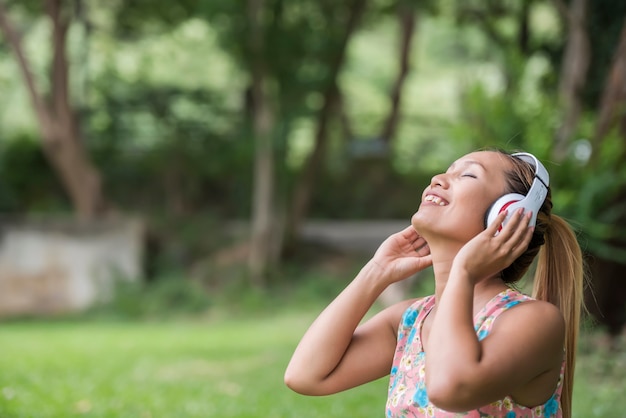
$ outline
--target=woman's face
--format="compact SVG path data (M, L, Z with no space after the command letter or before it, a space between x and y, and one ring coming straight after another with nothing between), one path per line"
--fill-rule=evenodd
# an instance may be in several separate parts
M505 172L511 169L512 163L507 156L498 152L488 151L471 153L460 158L451 165L446 172L433 177L430 184L424 191L419 209L412 217L412 226L427 239L434 236L451 238L460 242L465 243L484 230L484 219L486 211L494 201L505 193L506 187Z

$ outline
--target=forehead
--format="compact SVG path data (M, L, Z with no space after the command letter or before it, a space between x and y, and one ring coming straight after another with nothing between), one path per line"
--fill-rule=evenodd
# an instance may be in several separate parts
M477 166L490 173L494 174L499 172L502 173L512 168L512 163L509 156L500 152L488 151L480 151L467 154L455 161L450 167L450 169L473 165Z

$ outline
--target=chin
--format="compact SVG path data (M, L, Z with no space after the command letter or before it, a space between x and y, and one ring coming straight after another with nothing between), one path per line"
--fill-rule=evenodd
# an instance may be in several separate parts
M421 212L417 211L412 217L411 220L411 224L422 236L425 231L429 231L433 224L432 219L426 219Z
M439 222L442 219L439 217L434 220L432 216L428 217L418 211L411 217L411 224L418 232L422 236L428 240L428 237L446 237L454 241L467 242L484 230L482 223L475 222L472 220L463 220L460 222L447 221L443 223ZM475 224L475 227L469 224Z

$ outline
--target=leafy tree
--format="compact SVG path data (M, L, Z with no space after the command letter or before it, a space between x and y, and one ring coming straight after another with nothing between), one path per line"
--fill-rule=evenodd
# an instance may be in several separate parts
M40 13L48 19L51 25L51 51L50 74L48 81L49 90L45 91L36 81L32 66L22 47L20 35L4 1L0 1L0 27L7 42L13 50L37 120L44 152L51 165L59 177L71 201L78 216L85 219L91 219L103 214L107 206L102 187L102 180L98 169L93 163L86 149L83 135L80 129L78 112L71 99L70 82L70 67L67 56L68 34L74 14L72 2L61 0L47 0L42 11L29 4L36 13Z
M390 90L390 110L379 136L389 148L400 119L400 106L404 83L410 68L410 52L417 19L417 2L406 0L387 2L356 0L344 2L302 0L294 2L275 1L249 2L248 6L256 8L257 14L251 15L242 10L235 10L241 3L229 3L221 8L207 8L207 19L221 28L224 48L240 60L242 67L247 69L250 81L250 123L257 139L260 125L252 122L264 111L272 116L260 120L273 120L274 128L272 134L273 164L265 164L265 170L278 174L273 188L263 187L275 191L274 203L268 205L264 213L274 213L272 222L267 219L265 231L272 231L272 240L268 241L261 232L253 233L253 249L262 247L271 252L267 258L275 261L285 249L295 244L302 222L307 216L319 175L325 167L333 136L343 135L352 140L352 130L344 108L344 96L341 90L340 77L345 68L348 47L353 37L363 25L370 24L388 15L397 16L400 29L397 77ZM294 121L304 118L314 122L313 148L297 171L295 182L290 185L280 181L286 169L287 138ZM258 171L254 180L259 183L263 177ZM242 16L257 19L246 23ZM271 146L265 145L256 150L268 150ZM265 94L260 94L261 88L265 89ZM311 104L312 96L317 99Z

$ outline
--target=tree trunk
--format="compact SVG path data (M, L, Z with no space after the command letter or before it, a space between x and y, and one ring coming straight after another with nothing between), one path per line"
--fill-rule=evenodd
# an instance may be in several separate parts
M625 19L621 33L619 42L614 55L613 63L609 71L601 99L599 114L594 137L594 146L598 149L602 140L613 128L616 122L620 124L620 131L626 140L626 21Z
M601 324L606 326L612 344L616 348L619 335L626 323L626 287L623 280L626 269L626 261L615 257L609 257L605 254L594 254L590 266L592 287L586 294L589 310ZM607 76L601 100L597 123L593 140L594 153L592 154L593 164L597 164L602 142L616 125L622 140L626 142L626 18L614 53L613 62ZM626 250L626 243L623 237L619 236L606 243L610 246L622 250ZM609 206L619 205L626 197L626 189L623 185ZM613 221L614 230L622 230L626 225L626 216L622 215Z
M586 25L587 19L587 0L573 0L568 8L561 1L557 0L557 7L563 17L568 29L568 37L562 63L559 87L559 104L563 110L561 124L555 133L553 153L553 158L557 161L563 161L567 156L568 148L576 129L582 108L581 94L584 87L590 62L590 48Z
M77 123L75 113L70 103L69 92L69 66L66 55L66 45L69 17L63 15L62 0L47 0L47 12L51 20L53 32L51 39L53 55L50 79L51 90L50 99L48 103L35 84L28 60L23 51L20 40L2 2L0 2L0 28L15 54L37 119L42 140L42 147L51 165L58 175L68 195L79 218L87 220L92 219L103 213L105 209L105 202L102 192L100 174L91 161L85 149Z
M328 137L329 125L335 109L339 107L340 99L340 93L337 81L340 71L344 63L348 44L357 27L361 16L365 9L366 0L353 0L350 7L350 12L341 41L336 51L333 62L330 63L330 72L324 93L324 104L318 115L317 128L313 150L307 159L301 174L294 188L294 193L285 233L285 240L286 246L291 246L294 242L306 217L310 204L316 178L322 164Z
M400 24L401 42L399 57L399 70L397 78L391 91L391 108L380 137L385 143L389 144L395 135L400 117L401 100L405 82L410 69L410 64L413 36L415 31L417 18L415 10L405 1L401 1L398 5L397 16Z
M308 212L316 178L324 157L328 135L328 128L332 114L337 102L339 91L335 81L327 90L324 95L324 105L319 113L314 145L313 150L306 160L304 167L295 186L291 206L291 211L287 222L285 242L287 250L293 246Z
M534 0L523 0L520 13L518 20L518 30L517 34L518 42L517 41L518 48L522 55L523 56L529 56L531 52L530 49L530 14L531 4Z
M251 56L251 91L253 136L255 143L254 178L251 234L249 260L250 282L257 287L265 287L267 280L267 275L273 261L275 245L272 245L272 241L279 238L272 234L274 223L274 197L275 191L274 160L272 136L274 122L274 118L267 90L267 81L266 66L264 60L264 43L262 27L262 13L264 5L264 0L248 0L248 7L250 30L249 44Z

